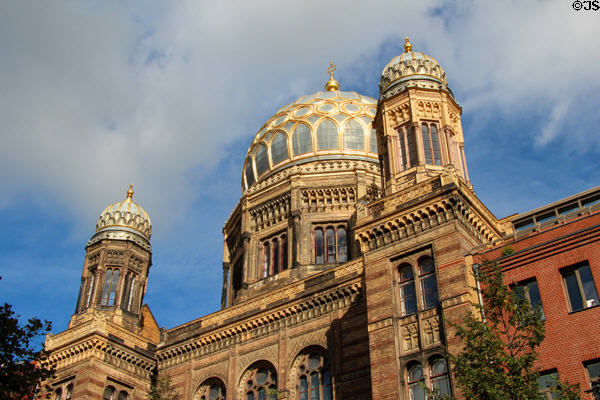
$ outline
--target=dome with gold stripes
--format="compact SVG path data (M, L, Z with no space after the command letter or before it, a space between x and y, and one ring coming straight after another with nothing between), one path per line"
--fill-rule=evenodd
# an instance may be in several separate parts
M122 201L114 203L105 208L97 220L96 229L96 233L107 231L130 231L133 233L141 234L145 239L149 241L151 236L151 221L146 211L139 205L132 201L133 193L133 185L130 185L126 199Z
M376 99L350 91L340 91L338 82L333 78L333 64L330 68L331 78L325 86L326 90L303 96L278 110L261 128L256 135L247 153L242 172L242 191L244 192L253 185L274 173L293 165L318 160L341 159L360 159L377 163L378 159L377 141L372 124L376 111Z

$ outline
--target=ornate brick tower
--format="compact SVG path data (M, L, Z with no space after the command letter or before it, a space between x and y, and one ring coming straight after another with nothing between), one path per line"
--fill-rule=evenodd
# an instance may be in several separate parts
M464 256L472 247L500 238L503 229L497 220L475 195L468 180L460 118L461 110L448 87L444 70L432 57L413 50L407 37L403 54L393 58L383 71L380 82L380 96L375 120L385 197L357 210L356 238L360 241L364 262L371 364L371 378L373 398L424 398L422 384L437 388L444 393L452 391L451 375L443 355L446 344L451 350L455 346L448 321L459 321L478 299L472 289L475 285L471 272L471 261Z
M57 366L57 378L51 384L55 393L69 394L76 399L103 398L124 400L135 397L142 398L147 391L155 364L152 352L159 340L159 330L149 308L142 305L151 263L151 248L150 244L151 222L145 210L133 201L133 185L131 185L124 200L108 206L99 217L95 233L87 244L80 289L75 312L66 331L47 338L46 345L51 354L49 360Z

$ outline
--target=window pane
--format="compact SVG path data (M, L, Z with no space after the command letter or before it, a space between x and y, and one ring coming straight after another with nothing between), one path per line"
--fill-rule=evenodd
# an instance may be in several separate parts
M248 187L252 186L255 182L255 179L252 167L252 159L248 158L246 161L245 173L246 177L246 182Z
M586 366L590 379L594 380L595 379L600 378L600 361L586 365L588 366Z
M436 277L435 274L431 274L421 280L421 287L423 298L423 304L424 308L428 308L436 306L438 303L438 298Z
M413 127L409 127L407 130L407 139L408 143L407 144L409 160L410 166L414 166L417 165L417 157L416 142L417 130Z
M409 385L410 400L426 400L425 391L423 387L422 387L417 383Z
M128 399L128 395L127 392L123 391L121 391L118 396L118 400L126 400Z
M419 264L419 274L422 275L434 272L435 270L434 264L432 259L431 258L427 258L422 260Z
M401 295L402 311L402 315L409 315L414 313L417 311L416 292L415 285L414 281L410 281L401 286Z
M256 167L258 176L262 175L265 172L269 169L269 165L267 157L267 151L266 147L262 144L259 144L256 151L255 156Z
M335 236L334 231L331 227L326 230L326 237L327 257L327 261L328 263L332 263L336 262L335 245Z
M324 255L323 232L320 228L315 231L315 263L320 264L324 263Z
M319 377L317 373L313 373L310 377L310 400L319 400Z
M412 267L408 266L407 266L403 268L402 268L399 273L399 278L401 282L407 280L413 279Z
M542 314L542 318L544 317L542 305L541 298L536 279L526 284L529 300L531 304L531 305L534 310L539 307L541 310Z
M564 275L564 277L569 297L572 311L575 311L583 308L583 302L579 288L579 287L575 273L575 271L572 271Z
M103 397L104 400L114 400L114 397L115 389L111 387L107 387L104 392Z
M430 128L431 130L431 138L433 149L434 160L436 165L441 165L441 161L440 150L438 134L437 127L435 124L432 124Z
M450 389L448 377L447 375L444 376L432 379L432 387L439 392L440 395L450 395Z
M282 260L282 264L281 269L285 271L288 267L288 252L287 237L283 236L281 244Z
M283 133L279 132L275 136L271 144L271 152L273 166L278 163L289 158L287 143L287 137Z
M279 243L277 239L276 238L273 242L273 266L272 273L276 275L279 271Z
M323 388L323 400L332 400L332 388L331 375L329 371L330 370L326 370L322 372Z
M429 164L432 164L432 154L430 141L429 134L429 129L427 124L422 124L422 139L425 156L425 162Z
M264 264L263 277L267 277L269 275L270 271L271 259L271 255L270 246L268 242L264 244Z
M266 400L266 392L264 388L260 388L258 391L258 400Z
M109 305L115 305L116 297L116 293L118 282L119 274L119 270L114 270L113 273L112 282L110 292L109 301Z
M254 400L254 396L253 392L248 392L247 395L247 400Z
M369 152L377 154L378 152L377 142L376 131L375 129L372 129L370 135Z
M347 122L344 128L344 148L355 150L364 150L365 146L365 134L362 125L356 120L351 120Z
M322 150L335 149L339 148L338 138L338 130L336 126L332 121L328 120L324 120L319 126L317 130L317 138L318 150Z
M296 128L292 137L292 143L294 155L298 155L310 152L312 152L312 138L310 130L307 125L303 124L299 124Z
M598 297L589 265L584 265L578 269L578 270L583 287L583 290L586 298L586 302L585 306L589 307L600 304L599 303Z
M447 372L446 369L446 362L442 359L436 359L432 364L432 374L435 375L443 374Z
M346 236L346 232L344 228L338 228L337 232L338 240L338 261L341 262L345 262L347 259L347 249Z
M106 273L102 296L101 304L104 305L108 305L109 291L110 287L110 283L112 279L112 275L113 271L112 269L108 269Z
M300 379L300 400L308 400L308 385L306 376L301 376Z

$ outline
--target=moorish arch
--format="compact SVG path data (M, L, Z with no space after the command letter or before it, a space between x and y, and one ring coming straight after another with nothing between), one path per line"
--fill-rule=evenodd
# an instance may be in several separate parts
M295 400L333 400L333 382L331 366L332 363L327 350L320 346L314 345L305 348L297 354L292 363L290 370L290 379L289 383L290 393L290 399Z
M226 388L224 382L220 378L216 377L210 377L202 382L197 389L193 397L193 400L226 400Z
M278 387L277 372L275 367L271 362L264 360L260 360L253 363L245 370L240 379L238 386L237 398L241 400L276 400L278 397Z

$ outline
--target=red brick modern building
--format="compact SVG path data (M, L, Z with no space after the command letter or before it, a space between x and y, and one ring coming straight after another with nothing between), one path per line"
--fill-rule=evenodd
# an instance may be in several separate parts
M512 235L494 243L493 247L478 249L473 252L475 262L497 260L505 275L505 284L522 286L526 296L533 305L541 304L546 324L546 337L540 348L539 366L542 372L542 379L558 375L561 380L572 384L579 383L583 391L589 391L594 384L600 385L600 347L598 343L600 332L600 304L598 295L600 287L600 186L511 218L514 230ZM593 398L588 392L583 398Z

